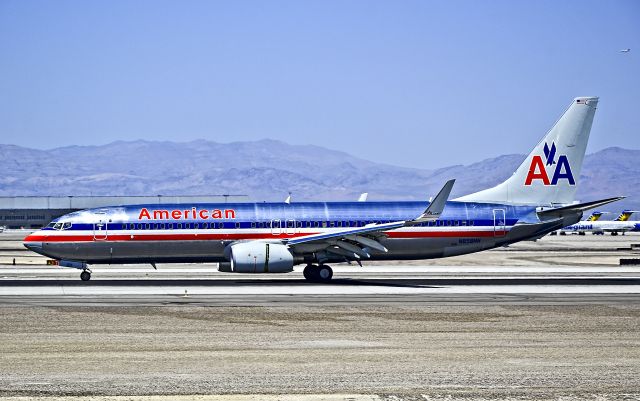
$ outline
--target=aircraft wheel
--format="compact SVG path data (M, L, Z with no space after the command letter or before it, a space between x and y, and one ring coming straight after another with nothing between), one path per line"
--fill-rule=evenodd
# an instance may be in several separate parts
M85 270L80 275L81 280L84 281L89 281L91 277L91 273Z
M316 276L318 281L323 282L328 282L332 279L333 273L333 271L331 267L327 265L320 265L317 269L317 271Z
M315 271L317 268L317 266L310 264L304 268L303 273L304 278L308 281L313 281L314 279Z

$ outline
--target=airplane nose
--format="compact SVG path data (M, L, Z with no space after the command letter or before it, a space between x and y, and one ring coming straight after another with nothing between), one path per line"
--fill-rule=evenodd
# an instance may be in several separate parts
M23 243L24 246L28 249L35 252L40 253L42 253L41 252L43 248L43 244L42 239L43 237L36 232L31 234L24 238Z

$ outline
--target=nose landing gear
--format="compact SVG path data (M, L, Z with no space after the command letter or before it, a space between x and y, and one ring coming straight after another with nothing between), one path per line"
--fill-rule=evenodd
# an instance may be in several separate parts
M303 274L306 280L312 282L321 282L326 283L331 281L333 275L333 271L331 267L323 264L318 266L310 264L304 268Z
M81 272L80 277L82 281L89 281L91 277L91 270L87 269L85 269Z

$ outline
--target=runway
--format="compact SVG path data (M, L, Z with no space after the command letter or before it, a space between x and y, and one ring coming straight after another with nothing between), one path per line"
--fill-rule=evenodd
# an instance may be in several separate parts
M550 238L473 255L429 261L386 263L365 263L364 267L335 264L332 284L306 283L301 273L245 275L218 272L216 264L158 265L156 271L149 265L92 266L92 280L81 282L78 270L45 265L45 259L19 249L19 244L0 244L0 356L0 397L56 395L56 401L78 396L103 399L117 395L165 401L196 394L217 395L215 400L235 400L237 394L254 394L255 399L306 399L369 400L467 399L562 400L639 398L640 342L640 266L619 266L619 259L640 257L630 246L640 240L638 236L596 238L575 236Z
M105 296L111 304L115 299L128 304L122 296L154 297L155 302L165 302L179 298L200 297L197 301L215 303L222 299L229 304L240 301L250 295L254 303L270 302L275 296L288 297L290 302L313 295L316 302L339 302L341 297L363 296L385 302L392 298L401 298L408 295L414 296L494 294L513 295L558 294L617 294L640 295L640 267L583 267L567 266L514 268L502 266L476 268L472 266L377 266L369 268L348 267L336 269L335 277L330 284L308 283L299 271L287 274L243 275L217 272L214 265L196 265L174 266L168 269L150 272L150 267L144 265L93 268L93 279L88 282L80 281L75 270L56 267L0 267L0 304L14 305L37 299L41 302L47 297L58 304L60 297L92 297L92 303Z

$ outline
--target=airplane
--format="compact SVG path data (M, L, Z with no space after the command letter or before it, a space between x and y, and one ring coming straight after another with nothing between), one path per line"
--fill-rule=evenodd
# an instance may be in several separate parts
M565 235L568 233L576 233L583 236L586 232L590 232L596 235L603 235L607 232L614 236L620 233L623 235L627 232L636 230L638 223L634 221L628 221L632 214L636 212L632 210L625 210L614 220L581 221L575 224L565 227L560 230L560 235Z
M542 236L579 221L585 211L622 199L615 197L583 203L573 201L597 104L598 97L579 97L574 99L561 117L509 178L494 187L451 200L449 198L455 180L448 180L432 201L249 203L213 204L151 204L105 207L75 212L62 216L24 239L24 247L58 261L58 265L80 269L83 282L91 278L90 264L149 263L155 268L158 263L218 262L220 271L243 273L283 273L293 271L295 265L305 265L303 275L310 282L329 282L334 274L330 263L355 262L361 265L363 260L408 260L438 258L472 253Z
M620 52L623 53L629 53L631 49L629 48L625 48L627 49L621 49Z

